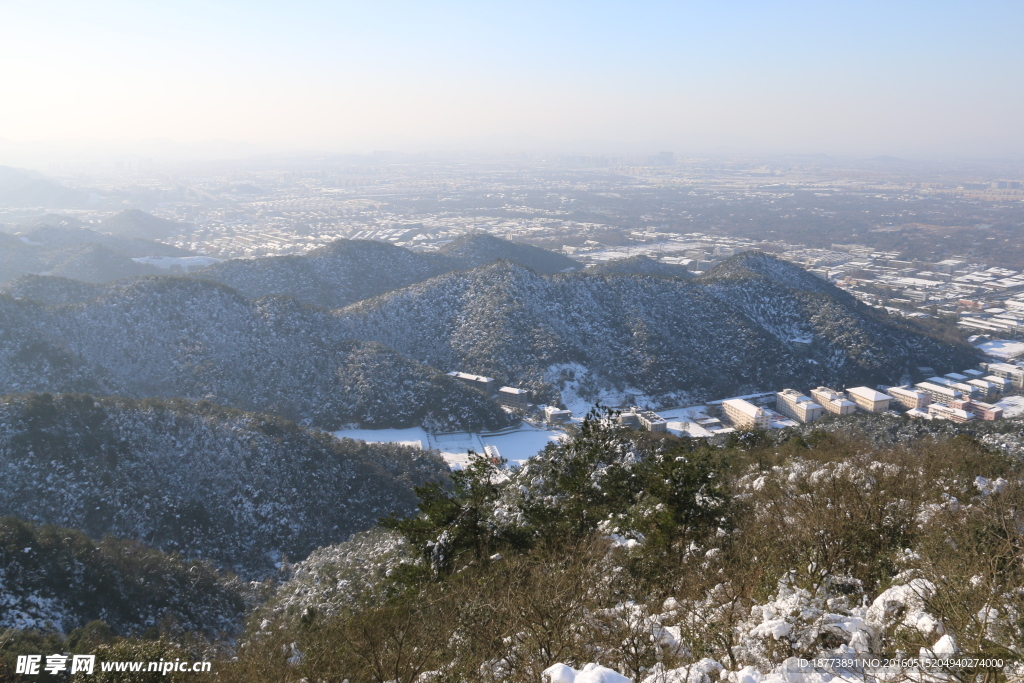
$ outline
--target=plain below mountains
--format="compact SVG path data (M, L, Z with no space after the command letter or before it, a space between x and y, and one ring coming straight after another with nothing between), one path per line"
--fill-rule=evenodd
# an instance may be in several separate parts
M429 365L443 369L457 368L540 389L546 380L591 397L608 388L638 392L663 403L713 399L744 392L793 386L874 384L901 381L923 365L951 370L974 365L977 352L955 336L894 318L863 305L844 292L793 264L751 251L733 258L692 282L672 277L629 274L574 273L548 276L505 262L467 272L450 273L337 311L349 338L376 341Z
M529 245L521 244L484 234L474 234L454 240L437 252L417 252L384 242L365 240L339 240L303 255L276 256L257 259L235 259L215 265L196 273L196 277L226 284L251 298L273 295L290 297L324 308L337 308L454 271L466 270L503 260L521 265L538 273L549 274L579 269L581 264L560 254Z
M438 430L503 428L515 422L494 401L437 371L376 343L344 338L339 319L328 312L285 298L248 299L224 285L186 278L156 277L121 281L104 286L95 297L81 303L47 306L32 300L0 295L0 393L85 391L104 395L203 399L240 409L266 411L329 429L352 424L368 427L402 427L419 425ZM36 277L35 288L84 299L81 293L90 286Z

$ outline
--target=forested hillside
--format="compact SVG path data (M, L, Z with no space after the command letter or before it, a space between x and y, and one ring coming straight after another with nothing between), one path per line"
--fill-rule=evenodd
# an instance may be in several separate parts
M574 274L543 276L509 262L447 275L344 308L338 313L350 338L375 340L432 366L479 372L510 382L537 383L548 373L549 381L584 380L592 386L629 387L669 403L710 399L747 391L828 384L851 385L901 381L923 364L946 372L975 364L976 352L963 341L890 319L794 265L764 254L742 254L696 281L639 275ZM549 369L576 364L568 373L552 377Z
M0 398L0 514L82 530L95 539L108 535L135 540L191 558L203 558L247 576L271 573L278 562L303 558L316 547L341 541L373 525L380 516L413 509L412 486L446 477L447 466L430 452L393 445L373 445L335 438L271 416L237 412L209 404L178 401L104 399L83 395L36 394Z
M28 274L44 274L72 278L89 282L102 283L122 278L160 274L164 272L154 266L135 262L132 258L150 256L184 256L190 253L177 248L145 240L104 234L87 228L63 225L62 216L44 216L13 235L0 234L0 284Z
M123 281L109 285L100 296L81 304L49 307L0 295L0 389L1 393L32 391L84 391L140 398L149 396L203 399L240 409L266 411L328 428L351 424L374 427L422 425L442 429L498 428L511 424L510 418L491 400L432 369L373 343L344 339L337 319L324 311L284 299L248 300L226 286L184 278L163 277Z
M601 263L587 269L591 273L652 275L690 279L694 276L685 266L658 261L643 255L638 255L627 258L614 260Z
M210 636L237 631L245 606L239 581L216 570L208 562L183 560L180 556L163 553L137 542L108 537L98 542L77 530L48 525L39 526L10 517L0 517L0 634L6 629L54 631L67 634L100 620L91 630L109 630L109 634L131 635L162 626L168 629L203 632ZM4 649L0 635L0 657ZM4 673L0 665L0 681Z

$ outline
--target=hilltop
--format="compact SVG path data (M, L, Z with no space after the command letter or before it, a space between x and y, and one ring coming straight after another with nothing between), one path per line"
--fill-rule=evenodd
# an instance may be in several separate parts
M895 383L921 365L952 369L974 365L977 352L953 336L895 321L792 264L763 254L741 255L695 281L635 274L575 273L545 276L513 264L501 263L466 272L450 273L337 311L349 338L374 340L440 369L458 368L541 389L545 381L594 397L605 387L645 395L666 405L794 385Z
M100 224L99 229L103 232L119 236L152 240L168 239L177 235L190 227L189 225L157 217L138 209L126 209L106 219Z
M336 308L426 279L452 270L454 266L448 259L434 254L417 253L385 242L366 240L339 240L303 255L276 256L253 259L233 259L196 272L196 277L225 284L252 298L272 295L287 296L324 308Z
M66 207L84 205L89 197L84 192L66 187L49 179L34 171L4 166L0 166L0 206L13 207Z
M512 262L543 274L551 274L581 269L580 263L561 254L530 245L513 242L485 233L477 233L460 237L443 246L439 252L455 261L463 269L479 267L501 260Z
M0 295L0 393L31 391L80 391L119 396L207 399L225 406L271 412L328 429L356 423L365 427L398 427L420 425L430 428L475 430L508 426L513 420L488 398L432 369L373 342L344 339L338 319L324 311L279 297L252 301L226 286L187 278L159 277L120 281L106 286L98 296L82 303L47 307L39 303Z

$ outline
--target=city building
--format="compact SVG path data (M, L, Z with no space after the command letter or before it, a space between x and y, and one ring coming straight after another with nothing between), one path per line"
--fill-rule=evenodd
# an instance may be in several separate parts
M889 410L889 404L892 399L890 395L882 393L867 387L854 387L846 391L848 396L857 406L857 407L865 412L874 413L881 413Z
M776 410L782 414L803 423L811 422L820 418L824 411L822 406L814 402L808 397L793 389L785 389L776 394Z
M505 386L499 389L496 396L498 402L502 405L519 409L524 409L528 406L529 391L521 389Z
M915 388L929 395L931 399L932 403L938 403L947 404L951 401L956 400L961 400L963 396L961 392L948 386L936 384L931 382L922 382L915 385Z
M494 395L497 390L497 382L493 378L467 373L454 371L447 373L447 375L469 386L476 388L485 392L489 395Z
M825 411L838 415L847 415L855 412L857 408L856 404L845 397L842 393L834 391L826 387L819 387L811 391L811 395L816 402L823 407Z
M920 409L924 408L931 403L931 396L925 392L908 386L903 387L890 387L887 392L895 403L906 410Z
M983 379L970 379L965 383L977 388L979 397L986 398L995 394L998 393L998 389L994 383Z
M771 418L763 409L743 399L730 399L722 401L721 405L726 419L736 428L752 428L769 429L771 425Z
M1013 388L1013 382L1011 378L1001 377L994 375L990 375L983 377L983 380L989 382L994 386L997 393L1004 394L1012 390Z

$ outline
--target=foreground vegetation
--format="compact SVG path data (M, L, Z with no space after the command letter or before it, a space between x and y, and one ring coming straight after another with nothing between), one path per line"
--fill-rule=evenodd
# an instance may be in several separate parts
M591 420L572 443L550 449L515 473L482 460L455 477L452 488L420 487L421 513L416 519L386 519L376 536L357 539L362 563L353 563L342 547L311 560L252 620L238 661L220 671L224 679L301 681L537 681L550 666L563 663L579 669L595 661L636 681L700 681L777 671L787 658L860 653L920 655L921 649L979 654L1004 661L1003 667L948 672L954 681L1007 675L1024 648L1024 506L1019 463L962 436L879 447L850 434L810 433L776 445L760 434L745 435L721 450L685 441L644 438Z
M1024 484L1020 462L966 435L943 435L881 445L856 431L790 433L782 442L760 433L736 435L725 447L631 432L592 417L572 441L549 448L517 471L481 458L447 483L418 486L419 515L383 519L379 527L313 553L250 616L238 640L212 642L159 629L147 637L108 638L102 652L133 660L137 652L222 653L213 668L218 681L435 682L570 680L571 670L599 664L576 681L612 681L613 671L637 683L693 683L796 680L783 673L798 658L861 654L910 656L968 654L1001 661L1001 665L954 667L944 671L891 673L885 680L993 681L1019 678L1024 641ZM805 675L804 681L831 680L823 670ZM847 679L870 678L872 671L851 670ZM164 680L191 680L180 673Z

